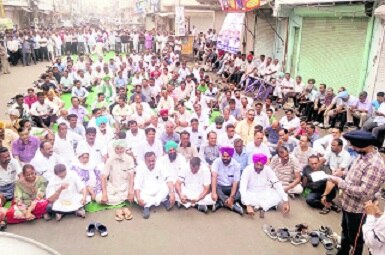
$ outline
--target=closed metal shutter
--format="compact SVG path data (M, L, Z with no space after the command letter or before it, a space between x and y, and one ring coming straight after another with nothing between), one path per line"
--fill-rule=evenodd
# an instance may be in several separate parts
M213 14L209 14L205 13L204 16L202 13L199 17L198 14L193 13L195 14L192 15L186 14L186 17L190 17L190 28L192 29L193 24L197 29L198 33L200 32L207 33L207 32L210 28L213 29L214 27L213 17L211 15ZM217 33L219 32L218 30Z
M265 57L273 57L274 48L275 40L275 33L273 29L272 28L276 29L276 21L274 17L265 17L257 16L257 21L255 31L255 40L254 51L256 56L262 55L262 54L267 56ZM269 24L270 22L271 26Z
M328 86L334 87L335 91L338 87L345 86L351 94L356 95L359 93L360 83L360 77L362 70L363 61L368 22L368 18L304 18L302 28L300 48L298 75L300 75L306 80L310 78L316 79L317 83L324 83Z

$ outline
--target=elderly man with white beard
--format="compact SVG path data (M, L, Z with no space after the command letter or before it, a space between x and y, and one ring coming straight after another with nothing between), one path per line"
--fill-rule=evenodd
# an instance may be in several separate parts
M283 211L285 214L289 212L290 208L288 200L288 194L286 194L281 183L273 171L269 166L265 166L268 161L266 154L258 153L252 155L252 164L247 166L242 173L240 184L240 189L242 204L246 206L247 214L254 215L254 209L260 210L260 218L264 218L264 213L270 209L278 206L283 201Z

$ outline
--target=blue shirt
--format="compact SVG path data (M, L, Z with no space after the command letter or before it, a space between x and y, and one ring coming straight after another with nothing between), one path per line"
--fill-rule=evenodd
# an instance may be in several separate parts
M372 105L375 109L377 111L381 104L376 100L373 100L372 103Z
M239 155L235 152L234 151L233 159L234 159L240 164L240 168L241 172L246 168L248 161L248 156L246 152L245 153L245 149L243 149L241 154Z
M265 133L266 133L268 137L268 141L272 144L277 144L279 139L279 135L278 133L280 129L279 128L275 130L271 127L269 127L265 129Z
M122 77L123 78L116 77L115 80L115 84L117 88L124 87L128 84L127 83L126 79Z
M217 173L217 184L220 186L225 186L227 187L232 186L233 182L239 182L241 173L240 169L240 165L236 160L232 159L231 160L229 164L230 165L225 165L222 160L223 159L219 157L214 160L214 161L211 168L212 171Z

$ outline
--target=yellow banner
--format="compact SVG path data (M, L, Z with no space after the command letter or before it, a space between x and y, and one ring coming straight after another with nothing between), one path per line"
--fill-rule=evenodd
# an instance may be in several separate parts
M193 52L193 45L194 37L192 36L186 36L182 38L182 47L181 54L184 55L191 55Z

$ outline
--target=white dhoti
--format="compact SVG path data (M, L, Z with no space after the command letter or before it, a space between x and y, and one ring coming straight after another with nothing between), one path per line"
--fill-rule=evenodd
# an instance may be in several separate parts
M145 206L144 207L158 206L162 203L161 202L165 201L169 192L168 186L165 182L164 184L156 186L154 186L150 188L142 189L140 193L141 198L144 202Z
M199 196L202 192L204 190L199 190L189 189L184 186L182 186L182 191L181 189L182 194L186 196L188 200L197 200ZM196 205L206 205L206 206L215 204L215 200L214 202L211 197L211 193L209 193L201 200L196 203ZM176 201L180 203L185 207L188 208L192 206L192 203L190 202L183 204L181 202L180 196L176 195Z
M301 184L297 184L296 186L289 190L288 189L288 194L302 194L303 190L303 188Z
M107 185L107 191L108 201L105 203L108 205L118 205L122 203L127 200L128 196L128 188L117 189L109 183ZM97 203L101 203L102 197L102 193L98 193L100 194L97 194L95 199Z
M259 191L246 191L243 195L241 192L241 201L243 205L248 206L252 206L256 208L260 208L260 207L265 211L266 211L275 206L277 206L283 201L280 196L278 192L274 189L267 189L269 190Z

